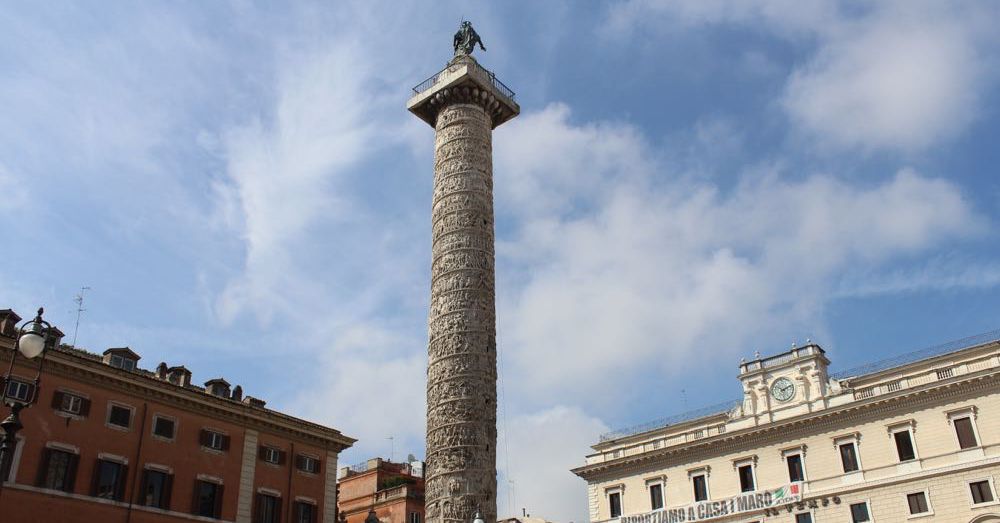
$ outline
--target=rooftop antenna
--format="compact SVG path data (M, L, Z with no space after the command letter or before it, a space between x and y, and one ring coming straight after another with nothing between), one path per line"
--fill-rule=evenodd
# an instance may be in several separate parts
M386 439L390 441L391 448L390 457L390 462L394 462L394 436L390 436L386 438Z
M687 398L686 395L686 391L685 389L681 389L681 393L683 405L685 412L688 408Z
M91 290L90 286L83 286L73 300L77 303L76 318L72 346L76 347L79 325L82 312L86 310L83 306L84 299L84 295L87 290Z

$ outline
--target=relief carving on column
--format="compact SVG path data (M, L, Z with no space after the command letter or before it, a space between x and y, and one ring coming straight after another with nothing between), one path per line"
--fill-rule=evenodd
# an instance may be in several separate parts
M491 134L492 120L484 110L490 103L483 91L457 88L435 95L441 106L436 121L435 160L435 183L432 206L432 276L429 327L427 393L427 459L425 501L427 523L458 522L467 523L478 507L487 521L495 521L496 373L494 223L492 191Z

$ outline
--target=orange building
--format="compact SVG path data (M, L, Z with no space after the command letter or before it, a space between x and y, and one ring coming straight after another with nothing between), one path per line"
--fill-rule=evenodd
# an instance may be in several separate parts
M233 521L243 523L335 523L337 455L355 441L336 430L267 409L264 401L247 396L221 378L207 381L202 388L191 383L191 372L182 366L169 367L162 362L153 372L139 368L140 355L126 347L112 348L98 355L54 342L47 354L35 405L20 412L24 427L19 433L10 473L0 495L0 511L4 523L37 522L111 522L160 523L190 521ZM15 402L33 398L34 367L19 358L6 392ZM11 310L0 310L0 364L5 370L10 362L19 317Z
M341 468L338 481L340 518L347 523L365 523L370 511L374 511L380 523L424 523L424 489L423 466L422 462L402 463L392 463L375 457L362 464Z

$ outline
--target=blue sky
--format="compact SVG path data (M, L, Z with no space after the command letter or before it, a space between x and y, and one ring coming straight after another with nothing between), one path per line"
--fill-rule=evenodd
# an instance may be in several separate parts
M361 441L342 458L349 463L389 453L392 435L396 458L423 454L425 353L429 273L432 130L404 110L411 87L440 69L450 57L450 38L462 18L473 20L489 51L475 55L517 93L523 114L495 132L499 338L501 365L500 512L528 511L560 522L586 519L585 483L569 474L603 431L738 397L736 363L756 350L772 354L810 337L822 344L838 369L1000 327L998 240L998 39L993 26L1000 9L991 3L629 0L603 3L523 2L330 2L287 5L245 2L37 3L0 9L0 212L7 248L0 264L0 304L26 314L41 304L64 331L72 331L75 292L90 285L77 344L95 351L127 344L143 356L142 365L186 364L199 383L221 375L277 408L336 427Z

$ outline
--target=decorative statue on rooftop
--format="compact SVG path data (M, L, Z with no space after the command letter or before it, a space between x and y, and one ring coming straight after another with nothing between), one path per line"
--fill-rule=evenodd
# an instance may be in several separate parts
M471 55L477 43L483 51L487 51L480 37L474 29L469 21L463 21L458 32L454 35L453 44L456 56L461 55Z

